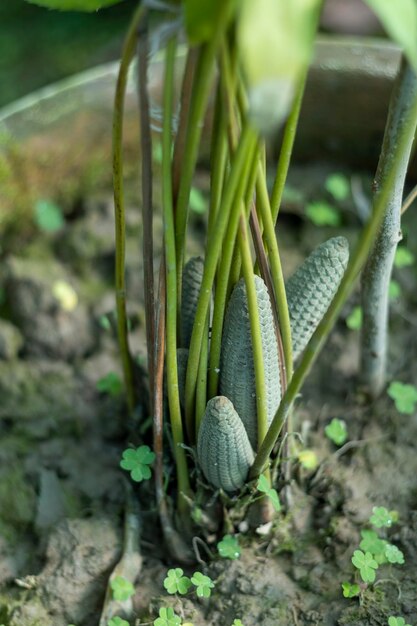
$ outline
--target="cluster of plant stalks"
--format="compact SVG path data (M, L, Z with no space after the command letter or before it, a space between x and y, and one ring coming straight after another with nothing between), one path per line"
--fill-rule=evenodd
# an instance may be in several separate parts
M164 57L162 152L162 207L164 227L164 251L160 267L155 267L152 241L153 199L151 118L147 82L149 55L149 9L141 5L134 15L124 46L115 100L113 161L116 219L116 285L118 330L129 408L133 409L136 403L133 369L128 343L124 273L124 213L122 148L123 104L129 66L136 53L141 136L142 172L143 250L150 405L149 410L153 420L153 441L156 496L163 529L167 540L175 532L171 523L164 484L164 415L168 415L176 470L176 509L185 520L189 515L189 504L196 486L187 448L194 447L208 401L218 395L222 336L227 305L233 288L242 277L246 288L254 366L257 416L257 448L247 479L249 483L263 474L271 487L270 464L276 461L276 444L286 426L291 433L293 428L289 421L294 400L336 320L377 237L386 237L388 221L398 231L398 223L386 213L388 207L399 215L403 185L417 119L417 88L414 70L404 60L394 88L379 168L371 217L360 235L336 294L302 354L294 372L290 319L278 245L275 232L299 116L307 71L307 60L293 76L291 108L286 116L280 154L271 191L267 186L265 140L253 120L252 97L241 62L238 42L236 4L225 0L217 6L216 27L206 36L189 41L178 105L174 97L177 50L182 33L178 26L180 13L173 5L164 14L167 35ZM214 107L210 153L210 188L203 270L189 346L184 402L181 407L177 353L183 341L181 333L183 273L187 255L187 229L190 193L196 168L202 131L210 101ZM266 415L265 368L254 275L261 276L267 288L272 308L280 359L281 401L270 424ZM308 15L308 31L314 33L318 18L318 8ZM371 277L387 290L387 267L378 279L373 268ZM373 253L378 268L383 255L377 243ZM178 122L174 129L172 112L179 106ZM164 370L166 374L166 408L164 389ZM368 279L366 288L373 298Z

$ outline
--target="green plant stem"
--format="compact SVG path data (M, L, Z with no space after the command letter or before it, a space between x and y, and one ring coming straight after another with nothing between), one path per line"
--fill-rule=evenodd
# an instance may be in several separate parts
M142 171L142 211L143 233L142 241L143 261L143 276L146 287L144 291L146 326L146 336L150 398L150 413L154 416L155 374L155 352L154 348L155 338L155 307L153 249L152 205L153 201L152 184L152 144L150 120L150 110L147 79L149 50L148 49L148 29L147 16L145 13L139 25L137 54L138 60L138 91L140 126L141 155Z
M211 176L210 189L210 201L208 221L208 239L210 239L220 205L227 164L228 150L226 135L226 120L224 108L222 105L222 100L219 80L216 96L215 111L213 124L211 150L210 151L210 172Z
M239 220L238 240L240 252L242 260L242 267L246 290L249 317L251 333L252 349L254 363L257 415L258 439L258 448L263 440L268 429L267 404L262 343L258 305L250 246L245 216L241 214Z
M279 211L281 205L282 197L287 177L291 158L296 135L299 117L307 78L308 68L306 68L300 80L290 113L286 123L274 183L271 196L271 201L272 219L274 224L276 223Z
M138 25L146 9L140 4L136 10L131 21L124 43L122 53L116 88L113 113L112 148L113 180L115 211L115 281L118 341L120 350L129 411L133 411L135 404L135 396L133 367L130 353L127 329L125 272L125 212L123 174L123 115L128 72L129 67L135 52Z
M383 222L362 275L362 306L363 316L361 350L361 379L373 399L379 395L385 384L388 332L387 334L389 302L388 290L397 245L401 238L401 208L405 179L412 147L416 121L410 114L417 100L417 77L411 68L403 60L390 106L386 131L380 160L374 183L374 201L376 202L384 187L384 182L391 169L395 166L397 175L385 199L386 210ZM403 131L403 125L408 129L408 146L400 153L395 149L399 136Z
M176 280L176 264L174 218L172 191L172 173L171 162L172 130L171 126L173 102L173 91L176 43L176 38L171 38L167 44L166 53L166 65L164 83L164 105L162 145L162 189L164 224L164 237L166 264L166 286L167 290L166 305L166 346L167 384L169 411L173 440L179 490L178 509L183 515L187 510L186 500L181 494L188 495L190 491L186 459L183 447L184 441L179 397L177 363L177 303Z
M207 384L208 362L207 364L208 357L209 335L209 316L207 314L202 342L196 387L196 406L195 410L196 432L197 434L207 405Z
M214 229L216 236L211 238L208 243L201 288L198 302L190 345L186 379L186 412L187 430L192 441L194 437L194 408L196 380L206 317L208 313L215 274L224 241L224 237L233 203L239 183L248 155L252 153L256 143L256 133L248 126L244 126L236 152L232 160L230 172L226 182L221 205L216 221Z
M347 298L352 291L356 279L368 256L385 214L392 190L402 170L404 157L409 151L410 139L414 134L417 117L417 96L408 84L407 88L401 83L394 90L391 106L395 109L408 101L407 114L403 116L397 128L390 128L387 132L393 133L397 140L390 145L390 153L384 153L382 158L389 159L391 167L386 169L386 175L382 181L379 191L374 197L373 209L371 217L361 234L338 290L328 310L310 340L305 350L300 363L295 371L260 449L257 454L250 473L251 478L258 477L268 463L269 456L276 442L289 411L304 381L321 350ZM389 120L392 125L394 116L390 115ZM398 97L402 93L403 98Z

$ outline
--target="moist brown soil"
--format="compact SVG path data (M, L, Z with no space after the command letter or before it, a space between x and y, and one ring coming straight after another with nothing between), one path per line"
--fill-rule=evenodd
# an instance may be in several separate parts
M135 209L129 210L127 275L132 350L137 357L138 379L142 381L140 404L133 419L127 421L123 395L99 393L96 383L111 371L120 374L117 346L111 326L114 310L112 287L113 221L111 199L97 197L81 203L60 233L40 236L9 249L3 263L0 282L4 294L0 324L0 624L7 626L95 626L99 623L108 577L120 558L124 539L123 517L126 506L125 478L118 467L121 452L129 442L150 441L150 426L145 413L143 301L142 271L139 250L141 224ZM161 606L174 606L179 615L196 626L230 626L237 617L246 626L326 625L386 626L390 615L403 616L408 624L417 624L417 415L400 415L385 392L375 403L366 403L357 381L359 334L346 328L345 319L356 301L353 296L297 401L295 415L296 429L303 435L303 446L316 452L319 467L307 471L294 462L288 509L269 526L250 530L243 523L237 529L242 550L239 560L218 559L215 534L205 533L206 550L198 543L200 563L189 571L202 570L217 582L210 600L168 597L162 585L168 568L177 566L163 544L150 483L135 489L134 498L140 505L140 547L143 563L136 581L130 624L152 623ZM360 600L342 598L341 582L354 580L351 558L375 505L397 510L400 519L385 535L404 552L405 564L379 567L376 584L363 588ZM416 352L416 268L405 268L395 276L402 286L402 296L393 303L388 380L417 381ZM281 218L281 244L288 275L308 251L337 231L312 226L301 216L298 204L288 204ZM328 168L316 167L291 174L303 182L304 197L319 197ZM346 420L349 443L338 449L324 436L324 428L334 416ZM57 280L71 286L78 296L77 306L67 307L54 296ZM354 240L358 227L353 205L342 207L347 237ZM411 237L415 220L410 211L404 220L410 234L406 245L417 254L417 244ZM202 225L197 216L191 223L195 237L192 254L198 249ZM161 226L156 224L156 241L161 242Z

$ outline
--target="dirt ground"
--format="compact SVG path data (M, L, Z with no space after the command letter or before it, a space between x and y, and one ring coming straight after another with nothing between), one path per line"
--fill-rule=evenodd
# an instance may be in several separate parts
M141 404L132 420L127 420L123 394L99 392L97 382L111 372L121 374L113 327L113 211L111 198L105 195L78 202L66 216L65 226L55 234L17 238L2 258L0 328L0 624L8 626L97 626L109 576L123 550L123 518L126 506L125 478L118 466L122 451L129 442L150 441L150 424ZM237 528L243 552L238 560L218 559L215 547L218 538L206 535L207 550L200 546L198 567L217 581L210 600L168 597L162 585L168 568L177 566L164 549L150 483L133 491L140 508L140 549L143 561L136 583L131 624L153 623L161 606L174 606L179 615L196 626L230 626L237 617L246 626L343 626L386 626L390 615L404 616L406 623L417 625L417 415L400 415L387 395L367 405L357 383L359 333L348 329L344 320L358 299L354 294L296 403L295 424L307 448L315 451L320 464L310 471L294 464L290 493L291 507L278 516L271 527L250 531L244 523ZM343 599L341 583L354 580L351 558L375 505L397 510L400 518L384 535L404 552L405 565L381 565L375 585L363 586L361 598ZM390 324L391 336L388 380L417 381L416 350L416 268L395 270L403 294L393 303ZM127 277L132 347L141 379L145 362L142 271L140 257L141 224L137 209L129 207ZM287 275L314 246L341 229L314 227L302 216L299 201L285 205L279 235ZM302 179L304 197L320 197L327 166L292 170L291 185ZM324 428L334 416L346 420L349 443L339 449L324 436ZM353 242L360 224L352 200L341 207L345 234ZM412 236L415 219L411 209L405 219L408 247L417 254L417 243ZM201 217L193 217L191 226L196 235L192 252L197 251L202 227ZM56 289L57 282L71 287L65 299ZM156 224L157 241L161 241L161 228Z

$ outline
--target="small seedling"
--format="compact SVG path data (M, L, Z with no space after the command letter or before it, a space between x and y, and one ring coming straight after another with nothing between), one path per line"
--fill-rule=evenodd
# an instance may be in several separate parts
M360 549L366 552L370 552L374 557L378 555L384 554L386 544L384 540L380 539L375 531L371 530L361 530L362 539L359 545Z
M240 619L235 619L231 626L244 626L244 625Z
M354 330L358 330L362 327L363 315L361 306L355 306L352 310L346 319L346 324L349 329Z
M396 251L395 256L394 263L396 268L401 269L401 268L409 266L413 264L415 260L413 253L404 246L399 246Z
M258 491L264 493L269 497L271 501L275 511L278 512L281 510L281 505L277 491L274 488L270 487L269 483L267 479L264 475L261 475L258 481L257 486Z
M318 465L318 461L316 453L313 450L307 449L298 453L298 459L303 468L309 470L314 470Z
M376 575L376 569L378 569L378 563L370 552L365 552L365 553L360 550L355 550L352 558L352 562L354 566L358 569L363 582L368 583L374 582Z
M385 547L385 556L388 562L394 564L398 564L402 565L405 561L403 552L396 546L388 543Z
M218 551L221 557L224 558L234 560L239 558L241 554L241 549L239 545L238 540L236 536L229 535L225 535L221 541L217 545Z
M131 626L128 624L130 623L125 620L117 616L112 618L108 621L108 626Z
M134 595L135 591L133 584L122 576L117 576L110 582L110 586L113 592L113 597L116 601L120 601L122 602L127 600Z
M390 300L394 300L398 299L401 295L401 288L400 284L396 281L395 280L391 280L389 284L388 293Z
M184 576L184 571L180 568L176 568L168 570L167 575L163 583L165 588L169 594L173 594L178 593L184 596L188 591L192 583L189 577Z
M336 208L324 201L318 201L307 204L305 211L308 218L317 226L339 226L341 221L339 213Z
M388 620L388 626L411 626L410 624L406 624L405 621L405 619L401 617L397 617L391 616Z
M347 178L344 174L339 173L335 173L328 176L325 182L325 189L332 195L335 200L340 201L346 200L349 196L350 192L350 186L349 182Z
M215 585L211 578L205 575L200 572L195 572L191 580L192 584L196 587L196 592L198 597L210 598L211 593L211 589L213 589Z
M194 187L190 190L190 196L189 201L190 207L194 212L198 214L202 214L206 213L208 208L208 204L207 200L200 190Z
M360 588L358 584L352 584L348 582L343 582L345 583L342 583L343 596L346 598L350 598L358 596L360 593Z
M159 611L159 617L153 622L154 626L181 626L181 618L175 614L174 610L170 607L162 607Z
M325 432L328 438L335 444L339 446L343 445L347 439L348 435L346 425L344 421L337 418L333 418L331 422L325 428Z
M130 472L132 480L136 482L140 482L145 479L149 479L151 476L151 470L149 466L152 464L155 458L155 452L154 454L146 444L135 449L126 449L123 453L123 458L120 463L120 467Z
M49 233L53 233L61 229L65 222L60 207L48 200L42 200L37 201L34 208L34 213L35 221L38 227L45 232Z
M404 384L398 381L392 381L388 388L388 395L394 400L396 408L400 413L411 414L414 412L417 401L417 390L416 386L408 384Z
M115 397L121 394L123 390L123 384L121 379L119 375L114 372L111 372L105 376L98 381L96 385L97 390L100 392L109 394L111 396Z
M398 513L395 511L389 511L384 507L373 507L372 512L369 522L377 528L391 527L394 522L395 524L398 520Z

